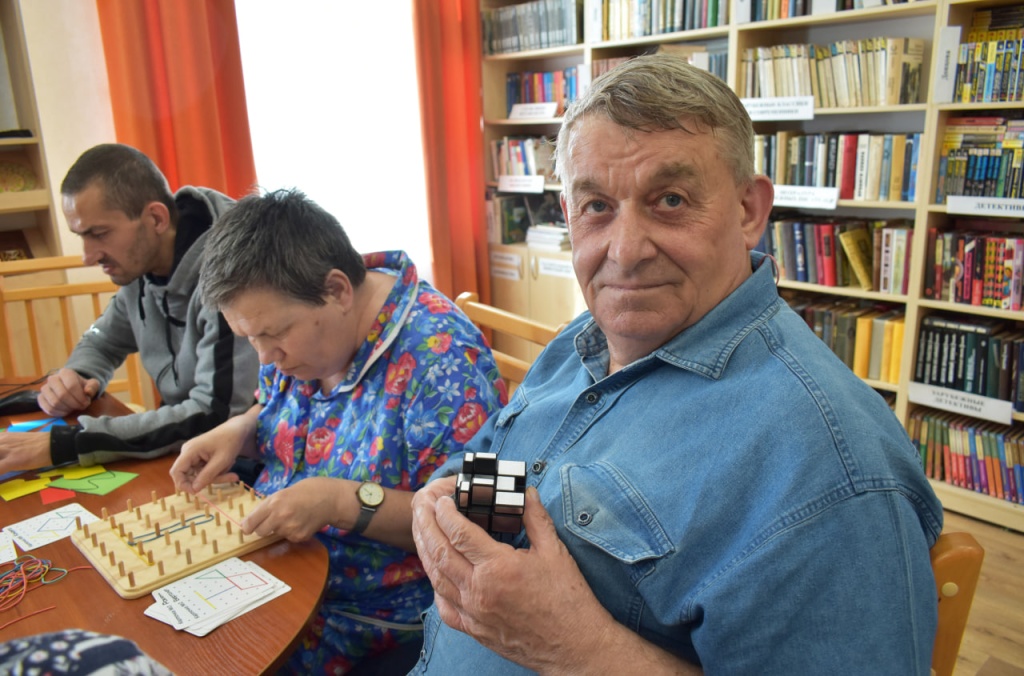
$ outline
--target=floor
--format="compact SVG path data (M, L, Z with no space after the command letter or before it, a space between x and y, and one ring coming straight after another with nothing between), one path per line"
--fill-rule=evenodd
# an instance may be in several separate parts
M1024 534L1019 533L946 511L945 530L970 532L986 550L981 574L959 655L955 676L1024 676Z

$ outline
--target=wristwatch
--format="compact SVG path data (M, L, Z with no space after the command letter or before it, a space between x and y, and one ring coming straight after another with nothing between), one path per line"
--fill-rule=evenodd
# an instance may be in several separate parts
M372 518L376 512L378 507L383 503L385 494L383 489L379 483L369 481L365 481L357 488L356 495L360 503L360 511L356 521L351 530L357 533L363 533Z

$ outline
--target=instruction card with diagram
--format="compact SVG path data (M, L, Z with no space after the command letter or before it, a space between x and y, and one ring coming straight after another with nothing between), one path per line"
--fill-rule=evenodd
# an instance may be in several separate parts
M144 611L146 615L170 625L179 630L183 629L197 636L204 636L217 627L280 595L290 591L290 587L267 572L255 563L244 561L236 557L219 563L153 591L152 595L156 602Z

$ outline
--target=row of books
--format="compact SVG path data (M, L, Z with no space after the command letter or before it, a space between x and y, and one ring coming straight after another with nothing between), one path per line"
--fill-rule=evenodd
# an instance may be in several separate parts
M1024 298L1024 224L1019 221L996 222L977 221L973 224L979 228L1017 226L1017 234L996 233L971 227L972 221L960 222L954 221L952 230L941 231L933 227L927 230L926 261L923 297L930 299L1017 311L1021 311Z
M506 77L506 95L507 113L511 115L513 105L520 103L557 103L555 115L562 116L567 105L577 99L590 79L585 77L587 71L581 66L573 66L560 70L540 72L529 71L508 73ZM584 75L582 83L580 73Z
M913 226L904 219L870 221L847 219L816 222L805 217L780 218L770 221L757 249L773 256L783 279L832 287L856 285L863 289L893 294L907 294Z
M1024 120L1007 118L1000 116L949 117L943 132L943 142L940 149L936 186L936 203L943 204L947 195L980 196L1006 198L1024 197Z
M743 52L741 81L743 89L742 98L759 98L813 96L816 108L889 105L918 103L925 47L924 39L905 37L874 37L857 40L841 40L825 45L798 43L746 48Z
M966 416L920 408L912 412L908 419L908 433L919 454L925 473L930 478L1018 504L1024 504L1024 430L1019 426L1008 426L990 423Z
M588 19L585 36L588 42L621 40L696 29L723 26L727 25L727 14L728 0L587 0L585 12Z
M581 26L582 6L580 0L534 0L526 3L490 9L481 8L483 46L485 54L497 54L578 44L582 33Z
M921 143L921 133L891 134L860 132L805 134L782 130L771 134L755 134L755 171L767 175L778 185L838 188L838 199L866 201L914 201L916 197L917 169Z
M988 7L974 11L964 41L959 45L954 83L954 101L966 103L971 102L999 102L1020 101L1024 92L1024 79L1021 72L1024 43L1024 12L1020 5L1005 5L1000 7Z
M526 137L512 136L491 141L492 174L496 177L504 175L519 176L543 176L548 180L552 179L554 170L554 143L545 137Z
M902 361L902 341L905 329L905 317L903 311L890 306L845 300L835 300L806 295L797 295L787 299L787 303L801 316L816 335L860 378L897 384Z
M914 381L957 391L1013 402L1015 411L1024 411L1024 395L1020 370L1024 347L1024 332L1007 327L1006 323L992 318L967 317L935 313L924 317L921 322L914 373Z
M756 0L741 0L737 4L738 22L759 21L806 16L812 13L817 14L866 8L885 5L900 4L913 0Z

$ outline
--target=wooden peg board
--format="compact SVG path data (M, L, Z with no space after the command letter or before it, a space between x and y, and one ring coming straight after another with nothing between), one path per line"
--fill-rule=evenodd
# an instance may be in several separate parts
M280 536L261 537L255 534L243 535L240 526L244 517L253 511L261 499L252 489L241 484L228 484L209 487L195 496L182 492L159 498L153 492L152 501L143 505L133 505L129 499L125 511L110 516L104 508L101 520L78 527L71 535L72 541L122 598L137 598L163 586L224 560L256 550L280 540Z

